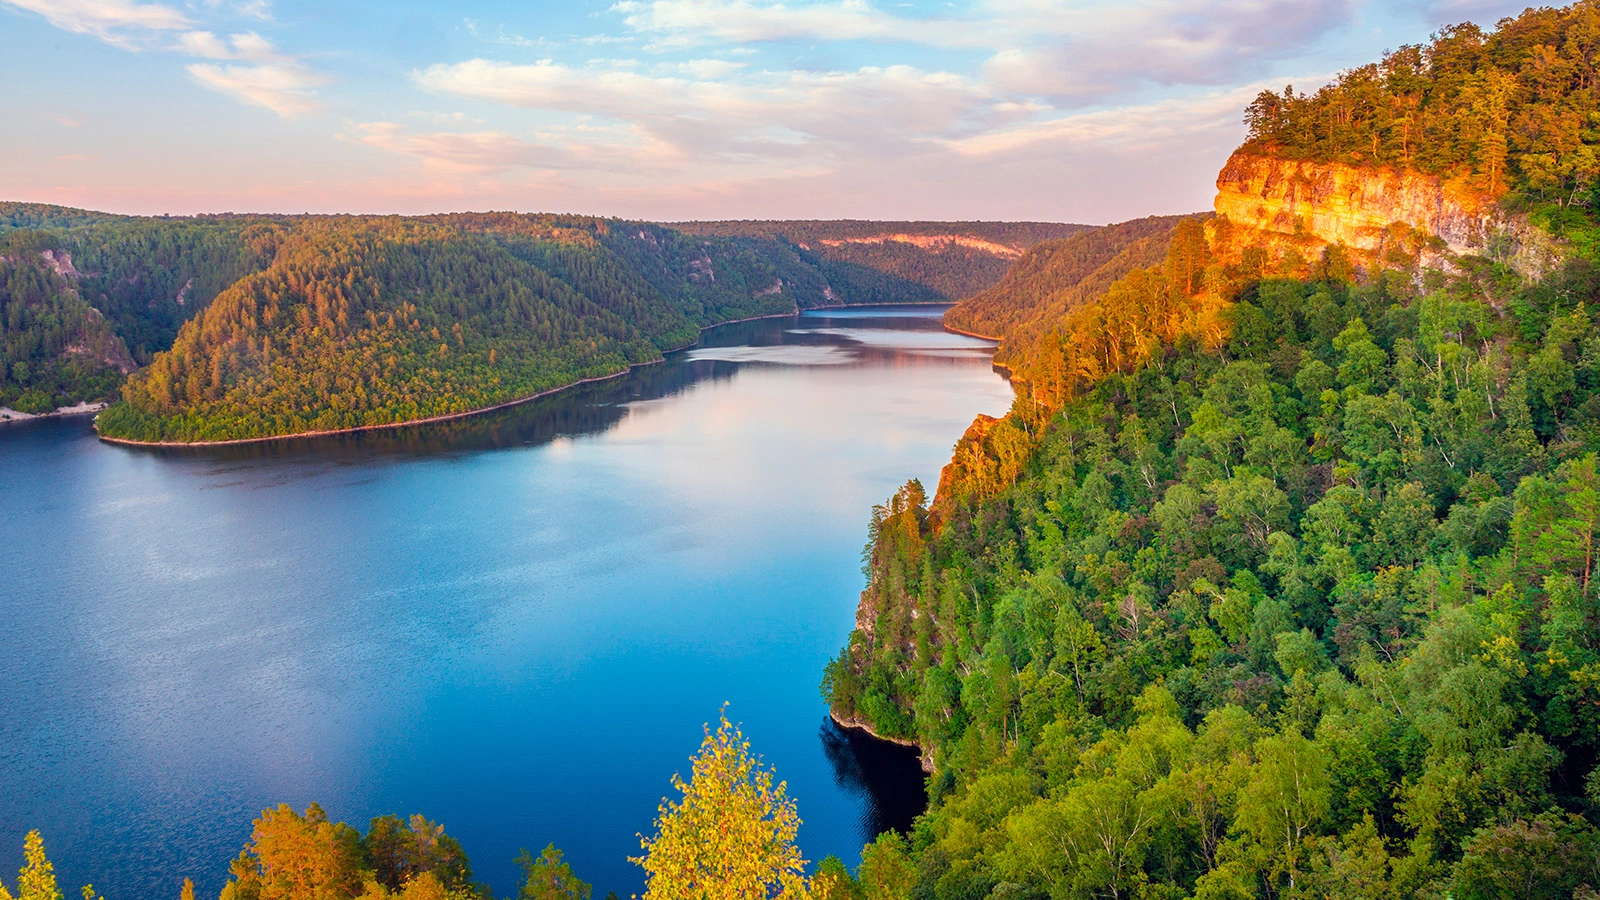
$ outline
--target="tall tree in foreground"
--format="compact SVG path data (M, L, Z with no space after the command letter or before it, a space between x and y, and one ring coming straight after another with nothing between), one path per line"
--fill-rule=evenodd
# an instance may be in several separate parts
M223 888L221 900L340 900L358 895L363 886L360 833L346 824L330 822L320 806L312 803L303 816L285 804L263 812L255 822L252 841L232 864L233 880Z
M519 891L517 900L590 900L593 887L575 876L570 865L564 861L563 852L550 843L537 859L524 850L516 861L525 871L525 881Z
M25 863L19 873L18 890L15 900L62 900L62 895L57 885L52 865L47 858L41 835L36 829L26 834L24 855ZM0 882L0 900L14 900L12 896Z
M466 856L458 841L444 833L444 826L430 821L420 814L413 814L407 822L394 815L381 816L371 820L367 834L361 841L361 846L376 881L392 892L400 892L410 882L430 871L447 890L465 890L471 887L472 875Z
M768 898L804 896L803 860L794 841L800 822L794 801L787 795L785 782L774 783L773 773L750 750L750 745L737 727L729 723L724 712L715 734L708 729L698 754L693 759L689 782L674 774L672 785L684 795L677 801L663 799L656 822L657 834L641 841L646 855L632 859L646 870L645 900L764 900Z

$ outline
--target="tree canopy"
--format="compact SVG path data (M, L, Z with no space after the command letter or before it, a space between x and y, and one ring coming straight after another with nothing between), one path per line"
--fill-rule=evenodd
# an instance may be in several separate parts
M723 714L715 733L709 729L697 755L692 760L691 777L686 781L674 774L672 782L682 797L662 800L653 836L641 839L644 856L634 859L646 872L645 900L764 900L805 896L804 862L794 841L801 820L783 782L774 783L774 775L751 750L748 740Z

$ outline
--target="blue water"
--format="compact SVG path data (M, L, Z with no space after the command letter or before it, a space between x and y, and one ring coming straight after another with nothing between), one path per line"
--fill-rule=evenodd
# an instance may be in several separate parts
M174 897L184 876L214 897L262 807L313 802L361 828L375 814L424 812L462 841L477 874L502 895L515 891L517 850L556 843L596 892L638 893L641 873L627 859L723 702L798 801L806 858L837 854L851 864L876 830L905 822L923 802L913 757L831 729L817 687L821 670L852 627L869 508L913 475L932 488L953 444L976 413L1001 414L1011 399L982 342L939 331L936 309L880 315L861 310L727 326L665 363L504 412L430 427L228 449L156 452L100 444L82 417L0 426L0 612L0 873L15 874L26 829L40 828L68 896L89 881L110 900Z

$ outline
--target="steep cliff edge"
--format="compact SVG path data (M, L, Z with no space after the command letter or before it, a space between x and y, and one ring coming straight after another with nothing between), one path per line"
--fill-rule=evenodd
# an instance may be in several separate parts
M1449 179L1407 170L1285 159L1248 146L1236 150L1218 174L1215 216L1209 230L1213 250L1221 260L1241 260L1249 248L1259 248L1270 262L1295 272L1318 260L1328 246L1343 245L1356 265L1369 269L1380 264L1449 268L1461 256L1487 256L1507 262L1524 277L1539 278L1561 258L1558 243L1523 217L1506 213L1496 199L1462 179Z

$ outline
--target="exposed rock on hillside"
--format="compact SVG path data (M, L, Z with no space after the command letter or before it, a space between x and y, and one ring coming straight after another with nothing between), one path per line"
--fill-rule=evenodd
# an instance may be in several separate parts
M1261 248L1269 262L1286 263L1292 271L1317 260L1328 246L1344 245L1357 265L1367 268L1380 263L1449 267L1453 258L1472 254L1504 259L1525 276L1539 277L1560 258L1554 240L1521 217L1507 214L1492 197L1462 181L1402 170L1281 159L1247 147L1234 152L1219 174L1211 234L1214 251L1223 259L1240 259L1247 248Z

